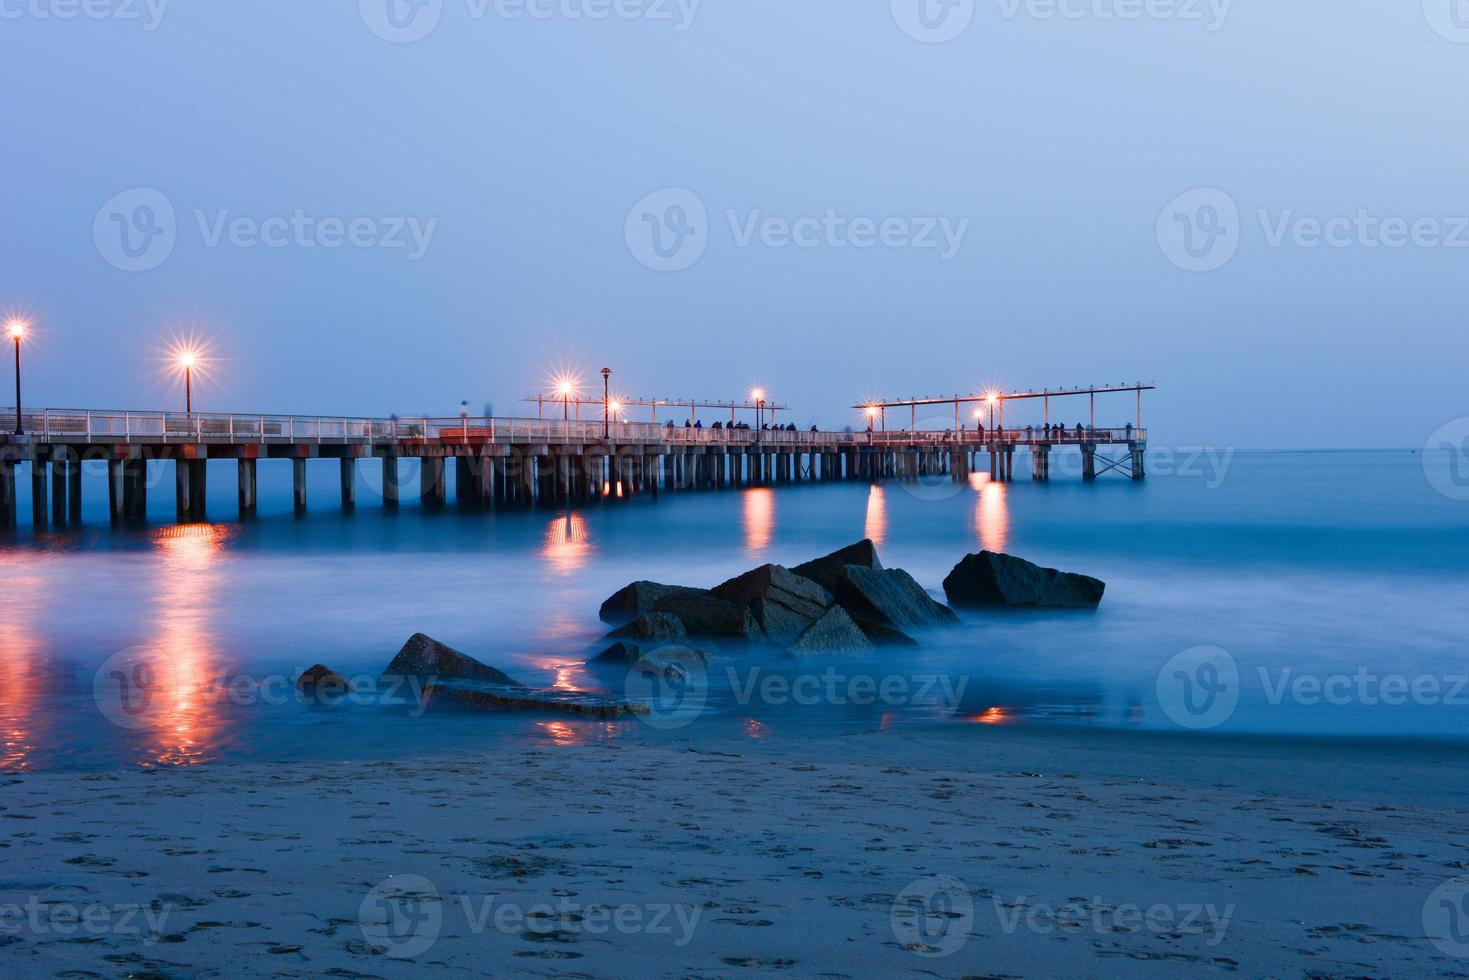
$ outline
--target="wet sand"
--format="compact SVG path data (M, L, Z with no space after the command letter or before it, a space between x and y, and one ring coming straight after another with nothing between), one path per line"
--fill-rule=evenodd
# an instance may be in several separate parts
M0 970L10 976L690 976L789 975L1178 976L1209 972L1254 976L1464 975L1469 960L1424 938L1423 908L1465 867L1464 764L1429 751L973 729L962 735L931 729L780 739L605 740L373 764L235 765L4 777L0 790Z

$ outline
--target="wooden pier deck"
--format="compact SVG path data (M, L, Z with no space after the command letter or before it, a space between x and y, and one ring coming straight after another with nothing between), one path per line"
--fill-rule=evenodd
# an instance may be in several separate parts
M33 527L80 521L84 462L106 463L110 513L114 521L145 518L152 461L173 463L177 517L182 521L203 521L208 460L236 460L239 516L256 512L259 460L291 460L296 508L306 509L306 460L339 459L342 507L356 506L358 466L369 460L380 466L383 503L394 506L401 498L400 459L419 461L419 493L427 503L447 502L451 476L457 503L486 508L585 502L601 498L685 490L794 484L810 481L966 478L986 463L991 479L1012 480L1016 450L1029 451L1032 480L1050 480L1052 450L1072 446L1080 452L1084 480L1117 471L1140 481L1145 475L1146 430L1136 426L975 430L971 428L937 431L801 431L672 426L647 423L532 419L406 419L45 409L22 415L24 435L0 434L0 527L17 527L17 469L29 468ZM0 409L0 419L14 419L14 409ZM1109 459L1108 447L1123 451Z

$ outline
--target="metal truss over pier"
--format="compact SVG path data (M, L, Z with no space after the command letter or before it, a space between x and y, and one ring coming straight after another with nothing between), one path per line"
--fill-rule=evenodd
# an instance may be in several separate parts
M341 506L355 507L358 466L368 460L381 467L381 494L389 507L401 500L400 460L419 461L419 493L427 504L447 503L452 466L453 497L459 505L493 509L539 504L560 505L659 492L847 480L968 478L987 454L991 479L1010 480L1017 448L1031 452L1033 479L1049 480L1051 450L1072 445L1080 450L1085 480L1121 469L1142 480L1146 433L1140 426L1052 428L889 431L882 424L863 431L806 431L560 419L391 419L73 410L25 412L17 422L26 434L0 434L0 528L17 526L17 468L30 470L33 527L78 522L82 514L82 463L105 464L112 519L141 521L146 515L151 463L173 463L177 517L182 521L205 520L206 463L214 459L237 463L238 511L243 518L256 513L258 461L292 461L295 507L306 510L308 459L339 459ZM1101 450L1113 446L1123 454L1109 460ZM15 409L0 409L0 419L15 419Z

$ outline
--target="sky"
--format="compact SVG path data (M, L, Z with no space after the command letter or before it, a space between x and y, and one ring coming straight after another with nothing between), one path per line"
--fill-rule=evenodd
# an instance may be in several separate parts
M852 405L871 399L1143 381L1159 385L1143 405L1153 444L1177 447L1417 447L1464 409L1464 287L1469 259L1469 133L1462 110L1469 70L1469 1L1348 0L623 0L0 0L0 63L5 64L0 310L29 318L24 399L33 406L150 410L183 406L164 351L187 336L209 350L194 396L199 411L454 417L462 400L513 416L559 372L578 373L596 398L604 365L622 396L727 400L760 385L802 425L861 425ZM1131 396L1098 401L1099 425L1133 420ZM1080 401L1054 410L1069 425L1086 418ZM1037 409L1015 407L1009 424L1023 425Z

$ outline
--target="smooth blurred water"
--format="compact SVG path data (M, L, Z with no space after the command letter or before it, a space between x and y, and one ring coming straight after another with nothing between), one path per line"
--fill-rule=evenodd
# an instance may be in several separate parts
M398 511L383 511L365 485L355 514L338 512L335 463L313 464L311 513L292 515L287 463L263 461L260 517L233 524L233 463L212 463L210 511L222 523L181 527L167 523L172 486L154 489L150 528L107 527L104 485L89 473L84 526L37 536L25 528L0 542L0 769L40 769L256 758L359 759L531 736L556 742L721 732L762 739L900 725L949 726L959 738L983 725L1060 725L1157 732L1458 740L1469 734L1469 658L1466 652L1469 504L1435 491L1416 452L1240 454L1211 462L1161 458L1144 484L1109 477L1089 485L1064 474L1050 484L846 484L662 495L562 511L486 513L422 510L410 489ZM1106 579L1107 595L1098 613L965 614L962 628L923 636L921 646L808 665L722 647L702 714L684 726L569 721L542 716L410 715L383 705L306 706L282 694L299 670L322 661L344 674L378 674L409 635L421 630L531 684L623 694L623 677L583 665L605 628L596 617L601 599L634 578L708 586L765 561L794 565L865 536L878 542L885 565L905 568L939 596L942 577L964 553L988 547ZM1170 684L1170 658L1199 645L1222 648L1239 668L1238 706L1208 728L1160 709L1160 674ZM98 669L121 653L155 659L171 680L161 705L136 722L98 708ZM1379 703L1372 678L1400 674L1411 691L1401 704ZM1288 689L1302 675L1336 686L1332 704ZM804 675L813 704L778 693ZM896 693L860 704L866 677Z

